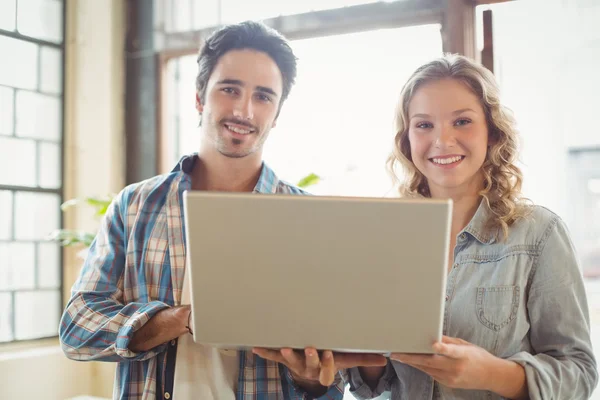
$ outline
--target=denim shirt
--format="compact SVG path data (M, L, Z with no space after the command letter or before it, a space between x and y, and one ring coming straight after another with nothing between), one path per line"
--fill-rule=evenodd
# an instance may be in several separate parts
M597 383L598 375L590 338L590 326L587 299L577 258L565 224L558 216L543 207L532 206L530 215L513 224L505 241L498 240L483 229L490 213L489 208L483 200L470 223L459 233L454 251L454 262L447 279L443 335L460 338L483 348L497 357L514 361L524 367L530 399L588 399ZM486 391L451 389L436 382L422 371L392 360L377 388L373 391L365 385L356 369L349 371L351 390L360 398L372 398L389 389L392 399L428 400L433 399L502 399L499 395Z

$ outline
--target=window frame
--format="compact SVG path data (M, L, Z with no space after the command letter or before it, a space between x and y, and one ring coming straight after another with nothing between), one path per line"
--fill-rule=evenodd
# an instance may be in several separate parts
M60 68L61 90L60 94L49 94L40 90L41 81L38 80L38 87L34 90L24 89L7 85L0 85L13 90L13 130L11 134L1 134L0 138L19 138L16 134L16 117L17 113L16 104L17 92L21 91L51 96L58 99L60 103L59 129L60 135L58 144L60 153L59 167L60 185L54 189L39 187L40 168L38 147L47 140L34 139L36 143L36 161L37 165L36 174L36 186L25 186L0 184L0 190L9 192L12 198L11 207L12 223L11 230L11 238L7 240L0 240L0 243L17 243L21 241L15 238L16 224L16 207L15 198L17 192L40 194L48 193L58 195L60 203L64 202L65 132L65 69L66 51L65 40L67 32L66 28L67 6L65 0L52 0L61 4L62 32L62 40L58 42L37 38L19 33L17 24L19 11L28 13L28 9L20 9L17 2L15 13L15 31L0 29L0 37L6 37L37 45L38 49L37 69L39 80L42 64L40 55L43 47L61 50ZM56 305L59 317L62 312L64 299L64 273L63 269L64 257L61 247L58 251L58 286L54 288L39 288L38 245L44 241L38 238L30 241L35 243L34 268L34 288L14 288L0 291L0 293L11 293L11 326L12 340L0 342L0 346L28 343L58 337L58 328L55 334L47 336L40 336L24 339L16 339L16 327L15 298L17 293L32 292L59 291L59 301ZM58 215L59 229L64 226L64 218L60 209L55 210Z

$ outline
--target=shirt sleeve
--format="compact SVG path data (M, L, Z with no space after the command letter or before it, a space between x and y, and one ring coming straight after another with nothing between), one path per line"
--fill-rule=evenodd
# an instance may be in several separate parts
M380 378L375 388L372 388L364 382L359 370L357 367L349 369L347 373L348 382L350 387L350 393L353 394L356 399L363 400L376 398L381 395L386 391L390 391L393 380L396 378L396 374L390 361L388 360L383 374Z
M310 395L304 390L296 384L288 368L281 364L280 363L282 372L281 374L282 384L285 399L294 400L342 400L344 395L345 381L343 378L344 371L340 371L336 376L334 382L322 396L316 397Z
M509 358L524 367L530 400L540 399L590 398L598 379L596 361L593 354L590 335L589 311L583 281L574 248L564 224L558 217L547 229L542 240L543 247L532 272L527 306L530 320L530 337L532 352L520 352Z
M134 333L159 311L170 306L157 300L147 303L134 303L123 304L123 287L126 245L125 227L121 208L124 203L125 189L113 201L102 220L98 233L90 248L79 277L72 288L71 297L63 313L59 327L59 335L63 351L70 359L87 361L92 360L107 361L146 360L165 350L165 344L146 352L136 353L127 349Z

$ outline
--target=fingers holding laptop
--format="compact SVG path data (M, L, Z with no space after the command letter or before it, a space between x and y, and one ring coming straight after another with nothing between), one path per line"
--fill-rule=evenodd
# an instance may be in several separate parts
M392 353L390 358L411 366L424 372L443 385L452 388L469 389L490 390L489 384L490 372L496 366L498 361L505 361L494 356L484 349L461 339L443 336L441 342L437 342L432 346L436 354L416 354Z
M315 348L306 348L303 353L301 350L294 350L290 348L283 348L279 350L260 348L254 348L253 353L263 358L284 364L289 368L295 380L305 382L309 381L316 382L323 386L330 386L334 381L336 373L340 370L355 367L364 367L385 366L387 361L383 355L373 354L335 353L329 350L323 351L320 356L319 353Z

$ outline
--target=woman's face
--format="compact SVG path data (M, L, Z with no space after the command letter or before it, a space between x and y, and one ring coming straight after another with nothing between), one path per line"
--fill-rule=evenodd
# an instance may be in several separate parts
M408 113L408 134L413 164L426 177L432 197L453 197L457 195L477 194L483 187L483 177L481 169L486 157L488 142L488 129L484 110L477 96L462 82L452 79L443 79L425 84L416 91L409 104Z

